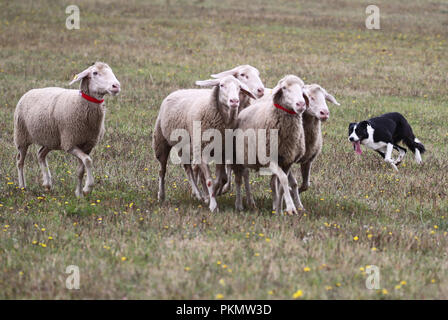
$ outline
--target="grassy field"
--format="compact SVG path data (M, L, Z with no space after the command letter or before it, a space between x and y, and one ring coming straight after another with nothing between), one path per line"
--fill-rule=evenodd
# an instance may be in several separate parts
M381 30L367 30L365 8L370 2L349 0L301 1L271 0L241 1L234 0L108 1L0 1L0 299L7 299L308 299L448 299L448 202L447 198L448 176L448 79L448 1L375 1L381 11ZM341 107L331 106L331 118L324 126L324 148L312 172L312 187L301 197L308 213L300 218L272 214L268 178L250 174L258 211L234 212L234 194L228 194L218 199L221 212L213 214L192 197L181 166L168 165L167 202L161 206L157 201L158 164L151 148L153 127L162 99L174 89L193 87L195 81L240 64L250 64L258 68L266 87L273 87L284 74L294 73L309 83L319 83L339 100ZM74 157L60 152L52 152L48 158L55 186L51 192L44 192L34 146L30 150L26 165L27 191L18 189L13 140L13 112L18 99L30 88L53 86L66 87L74 75L96 60L107 61L122 84L122 93L116 98L107 97L106 135L92 153L96 183L93 194L78 200L74 194L77 162ZM409 153L396 174L373 150L356 156L347 140L347 124L389 111L399 111L407 117L417 136L427 147L423 166L418 166ZM80 6L81 30L67 30L65 8L72 3ZM68 290L65 286L67 265L77 265L80 269L80 290ZM367 265L376 265L380 270L380 290L367 290L365 284Z

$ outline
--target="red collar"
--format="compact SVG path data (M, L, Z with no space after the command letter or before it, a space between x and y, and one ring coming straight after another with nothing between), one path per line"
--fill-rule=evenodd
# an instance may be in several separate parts
M81 96L85 99L91 102L95 103L100 104L104 102L104 99L100 100L97 99L86 94L81 91L80 92Z
M274 104L275 107L284 111L290 114L294 114L293 115L297 114L296 112L285 108L278 104Z

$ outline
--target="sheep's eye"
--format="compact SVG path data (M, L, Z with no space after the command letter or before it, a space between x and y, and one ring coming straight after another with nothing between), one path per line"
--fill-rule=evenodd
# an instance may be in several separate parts
M310 97L312 98L310 99L314 101L316 99L314 97Z
M239 76L244 77L245 77L245 74L242 74Z
M93 75L97 76L95 75L99 74L95 71L94 73L93 71Z
M220 84L220 87L223 88L225 86L222 84Z

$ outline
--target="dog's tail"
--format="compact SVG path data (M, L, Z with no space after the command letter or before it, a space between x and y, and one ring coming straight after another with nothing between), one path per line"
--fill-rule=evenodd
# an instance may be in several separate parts
M411 150L414 154L416 149L420 151L421 154L423 154L426 150L423 144L416 138L415 137L413 141L409 138L406 139L404 139L404 143L408 146L410 150Z

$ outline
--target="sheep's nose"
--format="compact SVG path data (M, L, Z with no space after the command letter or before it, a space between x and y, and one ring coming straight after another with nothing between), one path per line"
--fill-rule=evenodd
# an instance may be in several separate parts
M257 89L258 96L261 97L264 95L264 88L261 88Z
M230 104L233 108L234 107L239 105L239 99L230 99Z
M305 101L300 101L296 103L297 107L302 110L303 109L305 109L306 105Z
M115 89L120 89L120 84L118 83L116 83L112 85L112 88Z
M322 111L324 110L320 111L320 115L321 119L325 120L329 118L330 112L328 111Z

